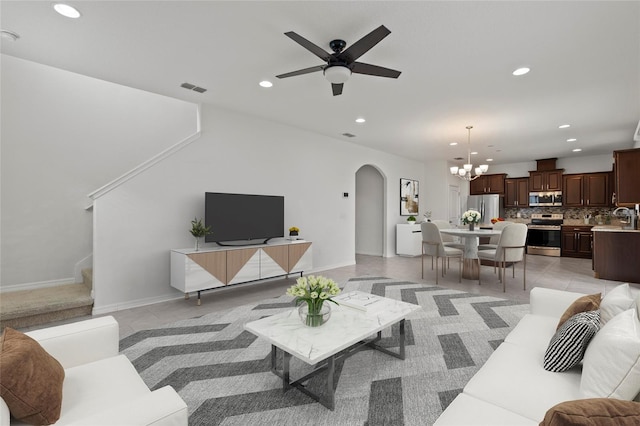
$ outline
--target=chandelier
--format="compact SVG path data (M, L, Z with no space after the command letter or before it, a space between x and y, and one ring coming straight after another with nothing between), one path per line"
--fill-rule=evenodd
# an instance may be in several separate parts
M451 174L456 176L462 179L469 181L476 179L488 171L488 165L484 164L479 166L475 168L475 176L472 176L471 173L473 166L470 159L471 153L471 145L470 138L471 130L474 126L465 126L468 131L468 152L467 163L461 168L456 166L450 167Z

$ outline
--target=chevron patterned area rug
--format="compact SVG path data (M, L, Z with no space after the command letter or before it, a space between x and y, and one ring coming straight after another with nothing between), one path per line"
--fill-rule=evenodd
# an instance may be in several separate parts
M359 290L420 305L423 309L412 314L406 320L406 360L400 360L375 350L364 349L336 365L334 383L336 387L336 408L331 411L294 388L283 394L281 380L270 371L270 344L242 329L245 323L293 308L292 298L286 295L257 304L241 306L227 311L181 321L160 328L137 332L121 340L121 350L131 361L151 389L172 385L189 406L190 425L405 425L430 425L457 395L513 327L529 311L529 306L518 302L438 287L380 277L360 277L351 279L344 286L344 290ZM381 345L392 348L397 346L398 326L383 331ZM310 371L310 367L294 357L291 362L292 379L301 377ZM327 379L321 374L308 381L308 387L321 395Z

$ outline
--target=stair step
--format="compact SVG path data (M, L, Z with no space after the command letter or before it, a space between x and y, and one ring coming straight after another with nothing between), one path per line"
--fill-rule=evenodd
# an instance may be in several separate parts
M70 284L39 289L0 293L0 329L6 326L17 329L59 321L82 316L91 315L93 300L91 296L91 290L84 283Z

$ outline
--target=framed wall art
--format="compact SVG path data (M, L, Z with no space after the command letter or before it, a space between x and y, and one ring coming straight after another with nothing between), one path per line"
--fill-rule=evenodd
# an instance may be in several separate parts
M416 180L401 178L400 181L400 215L403 216L418 215L419 186L419 182Z

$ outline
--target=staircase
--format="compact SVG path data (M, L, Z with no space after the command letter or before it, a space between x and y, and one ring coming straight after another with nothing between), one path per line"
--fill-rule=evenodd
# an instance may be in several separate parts
M7 326L16 329L24 328L66 320L73 318L91 315L93 303L91 295L92 285L92 269L86 269L82 271L83 282L39 289L0 293L0 330Z

